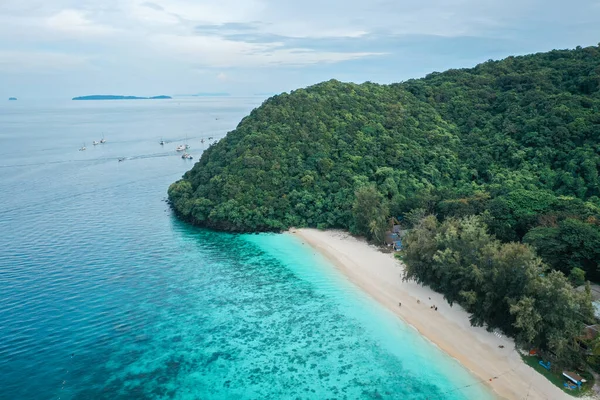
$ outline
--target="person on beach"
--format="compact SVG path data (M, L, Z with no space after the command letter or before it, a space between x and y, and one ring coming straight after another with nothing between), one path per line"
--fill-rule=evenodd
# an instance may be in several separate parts
M401 302L399 302L399 307L401 307Z

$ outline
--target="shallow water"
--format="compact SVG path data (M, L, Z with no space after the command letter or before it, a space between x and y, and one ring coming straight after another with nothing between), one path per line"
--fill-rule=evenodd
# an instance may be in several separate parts
M290 235L233 235L192 228L174 219L164 202L167 186L192 166L178 157L173 149L187 138L196 159L207 144L199 142L201 137L221 137L262 100L255 98L158 101L26 103L22 102L0 105L0 389L0 399L212 399L315 398L458 399L486 399L491 395L462 367L349 283L328 262ZM91 146L104 135L108 143ZM162 148L158 143L161 137L170 142ZM86 152L76 150L86 141Z

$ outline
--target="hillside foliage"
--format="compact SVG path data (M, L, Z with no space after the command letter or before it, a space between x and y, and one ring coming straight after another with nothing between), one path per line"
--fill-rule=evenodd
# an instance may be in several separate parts
M169 188L170 202L180 218L201 226L231 231L277 231L292 227L344 228L380 242L388 218L416 215L435 214L441 220L477 215L501 243L522 242L534 247L546 264L575 278L583 269L588 279L600 280L598 265L600 249L600 47L588 47L489 61L470 69L452 70L393 85L355 84L332 81L272 97L244 118L225 138L209 148L191 170Z

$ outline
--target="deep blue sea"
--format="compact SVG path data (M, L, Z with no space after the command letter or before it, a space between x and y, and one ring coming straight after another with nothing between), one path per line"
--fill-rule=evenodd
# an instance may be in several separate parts
M491 397L474 376L348 282L329 263L289 234L233 235L193 228L176 220L165 202L167 187L193 165L176 154L175 147L187 139L196 160L207 145L201 138L221 138L263 100L258 98L207 98L157 101L104 101L11 102L0 105L0 400L53 399L486 399ZM91 145L105 136L106 144ZM77 151L85 142L87 151Z

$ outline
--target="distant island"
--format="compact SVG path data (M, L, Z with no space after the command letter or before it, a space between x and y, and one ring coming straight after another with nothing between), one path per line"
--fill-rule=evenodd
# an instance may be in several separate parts
M190 95L190 96L195 97L226 97L231 95L230 93L222 92L201 92L199 93Z
M147 97L130 96L116 95L90 95L86 96L75 97L71 100L137 100L160 99L172 99L172 97L164 95L159 96Z
M9 99L7 100L12 101L17 101L17 98L15 97L9 97Z

